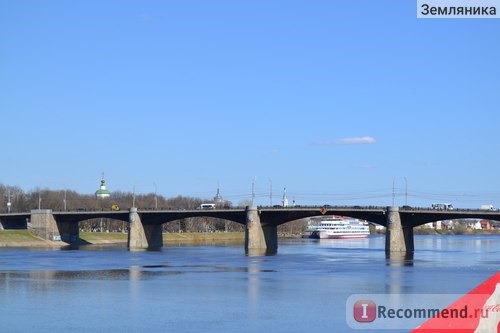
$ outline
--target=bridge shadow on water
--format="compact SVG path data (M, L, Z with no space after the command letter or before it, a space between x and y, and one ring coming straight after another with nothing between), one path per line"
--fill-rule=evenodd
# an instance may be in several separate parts
M275 250L271 249L249 249L245 251L246 256L250 257L267 256L274 256L278 254L279 253Z
M73 243L74 242L69 243L66 245L60 247L60 250L79 250L80 248L80 246L84 246L93 245L93 244L83 239L79 238L77 242Z

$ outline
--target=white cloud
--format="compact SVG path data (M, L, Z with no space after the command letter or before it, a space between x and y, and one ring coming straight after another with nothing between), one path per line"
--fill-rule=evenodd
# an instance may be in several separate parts
M358 164L353 166L356 168L361 169L374 169L375 167L373 165L369 164Z
M363 137L350 137L342 138L338 140L335 141L335 144L349 145L356 144L373 144L376 142L375 138L374 138L370 136L365 136Z
M365 136L363 137L347 137L343 138L333 141L328 141L318 142L315 144L320 145L346 145L367 144L372 144L376 143L376 139L370 136Z

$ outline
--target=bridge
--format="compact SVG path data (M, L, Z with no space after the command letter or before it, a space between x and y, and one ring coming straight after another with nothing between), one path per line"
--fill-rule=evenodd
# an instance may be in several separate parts
M348 207L289 207L285 208L253 207L249 206L245 208L199 210L143 210L133 207L129 210L113 211L53 211L49 209L32 210L28 213L20 213L0 214L0 226L5 229L25 229L29 227L37 234L46 240L59 240L72 244L79 242L79 232L78 223L89 219L104 218L119 220L129 223L128 240L128 250L150 249L159 248L163 246L162 225L170 222L192 217L210 217L228 220L245 225L245 251L249 254L272 254L277 253L278 245L277 226L285 223L303 218L326 215L340 215L365 220L386 227L386 236L385 249L387 254L396 253L414 253L413 228L426 223L444 220L473 218L500 221L500 211L468 210L439 210L422 208L400 207L362 207L358 206Z

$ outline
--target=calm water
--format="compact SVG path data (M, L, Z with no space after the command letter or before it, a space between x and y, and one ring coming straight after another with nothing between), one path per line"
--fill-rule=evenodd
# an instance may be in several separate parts
M386 260L384 252L384 236L377 236L362 240L299 240L281 241L276 256L245 257L243 245L168 246L157 252L128 252L125 246L88 246L73 250L0 248L0 321L4 332L239 332L361 332L349 328L346 322L345 300L354 293L437 293L464 294L496 272L500 266L500 236L415 236L416 253L413 260Z

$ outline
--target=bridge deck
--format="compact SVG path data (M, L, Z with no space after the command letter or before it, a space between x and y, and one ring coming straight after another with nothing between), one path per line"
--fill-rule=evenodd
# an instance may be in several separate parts
M334 206L330 207L294 207L280 208L258 207L262 225L279 225L292 221L305 218L324 215L335 215L352 217L385 226L387 222L387 207ZM161 224L192 217L208 217L224 219L242 224L246 224L246 208L235 208L233 209L202 209L180 210L149 210L137 209L143 224ZM415 227L426 223L444 220L459 219L484 219L496 221L500 221L500 211L468 210L440 210L421 208L399 208L402 225L406 227ZM111 211L62 211L40 210L46 212L50 212L58 222L76 222L97 218L106 218L129 222L129 210ZM40 212L35 210L31 212L19 213L0 213L0 221L7 222L25 221L30 218L33 212Z

